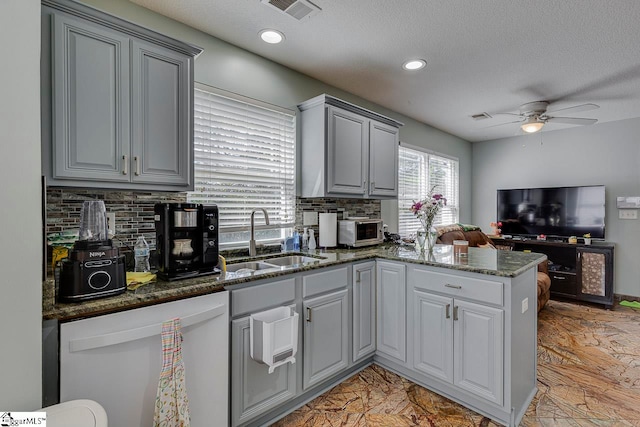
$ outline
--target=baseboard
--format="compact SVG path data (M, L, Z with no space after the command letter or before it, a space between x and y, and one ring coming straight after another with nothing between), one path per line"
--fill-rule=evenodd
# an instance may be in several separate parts
M614 303L618 303L623 300L632 301L636 301L640 302L640 297L638 296L632 296L620 294L615 294L614 292Z

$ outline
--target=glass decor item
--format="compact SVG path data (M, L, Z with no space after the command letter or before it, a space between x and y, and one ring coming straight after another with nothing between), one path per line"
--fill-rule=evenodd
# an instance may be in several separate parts
M433 251L434 247L435 247L438 236L437 231L435 227L431 225L429 225L429 226L426 238L426 244L428 253L434 252Z
M438 236L437 231L433 225L440 210L446 205L447 201L445 197L441 194L434 193L436 186L433 186L424 199L417 201L415 201L410 209L422 225L422 230L425 234L424 241L425 241L424 245L420 244L420 249L423 253L425 251L432 252ZM419 231L417 235L418 243L422 238Z
M418 230L416 233L416 240L417 248L421 251L419 252L424 252L425 248L427 233L425 230Z

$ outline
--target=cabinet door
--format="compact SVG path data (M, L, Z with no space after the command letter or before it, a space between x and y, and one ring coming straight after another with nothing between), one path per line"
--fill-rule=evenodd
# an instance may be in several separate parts
M294 364L288 363L277 368L272 374L268 374L268 366L254 361L250 355L250 323L249 316L232 321L231 327L231 418L233 427L248 421L294 397L296 392L296 372Z
M351 194L355 196L362 196L366 195L368 154L368 119L358 115L333 106L328 106L327 114L327 192L331 194Z
M305 316L304 343L303 386L305 390L337 373L348 366L348 320L347 289L303 301L303 312Z
M586 300L594 302L601 302L611 306L613 303L613 248L581 247L577 249L577 281L579 285L578 289L580 298Z
M406 292L405 265L378 261L376 270L377 282L377 352L394 358L406 364Z
M353 361L356 362L376 350L376 331L375 282L375 262L368 262L354 265L353 270Z
M190 164L192 157L192 141L189 134L189 119L192 114L191 98L189 81L190 73L188 57L161 47L137 41L133 42L132 68L133 92L132 115L133 121L132 180L139 183L162 184L185 186L189 184L191 169Z
M504 343L503 332L504 314L503 310L459 300L454 300L454 309L453 313L454 321L454 384L459 387L498 405L502 405L503 399L503 365Z
M421 372L441 379L453 384L453 323L452 318L453 300L449 298L414 290L414 311L413 316L414 344L414 368Z
M398 168L398 147L399 129L395 127L390 126L371 120L369 130L369 196L388 196L392 197L397 196Z
M130 148L129 109L129 38L100 26L63 15L53 14L52 18L53 44L53 160L53 178L125 182L129 181L128 161Z

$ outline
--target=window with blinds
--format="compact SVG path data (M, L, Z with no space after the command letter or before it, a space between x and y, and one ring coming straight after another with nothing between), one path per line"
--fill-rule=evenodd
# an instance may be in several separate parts
M398 174L399 194L398 199L399 235L404 236L414 235L421 225L410 209L414 201L424 198L430 189L435 186L434 192L443 194L447 200L447 204L440 212L436 218L436 225L456 223L459 221L459 183L458 160L417 149L401 146L399 150L399 169Z
M221 93L215 89L199 84L195 87L194 105L194 171L195 179L194 192L188 193L187 200L192 203L215 204L219 207L220 247L232 247L249 241L250 213L257 208L264 208L268 212L270 225L266 226L261 210L255 214L255 239L264 243L277 241L289 234L295 219L295 116L293 112L254 100Z

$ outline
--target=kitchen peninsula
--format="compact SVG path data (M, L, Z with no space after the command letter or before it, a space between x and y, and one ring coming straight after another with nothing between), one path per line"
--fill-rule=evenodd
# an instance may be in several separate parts
M419 253L411 247L382 245L378 247L352 250L342 249L312 253L313 262L250 272L242 271L172 282L157 282L117 296L75 304L55 304L53 296L53 280L46 281L43 317L69 324L80 318L92 317L225 291L230 293L229 309L231 357L230 394L231 405L230 426L253 426L275 421L298 406L372 363L376 363L444 396L456 401L505 425L516 426L536 391L536 267L546 256L538 254L470 248L468 258L455 258L452 246L438 245L432 254ZM248 318L255 313L278 306L287 306L300 313L298 362L277 367L272 375L267 375L268 367L251 360L248 349ZM282 253L250 258L267 261ZM230 266L250 259L228 260Z

